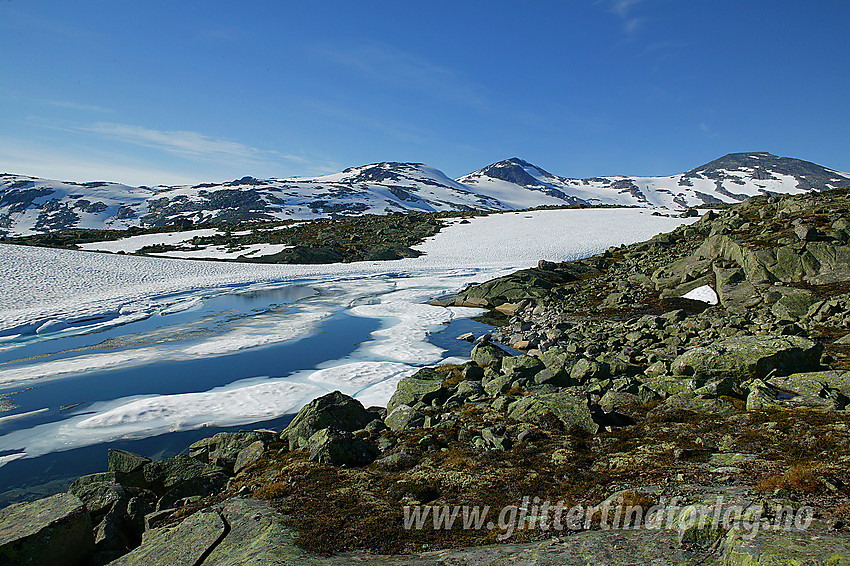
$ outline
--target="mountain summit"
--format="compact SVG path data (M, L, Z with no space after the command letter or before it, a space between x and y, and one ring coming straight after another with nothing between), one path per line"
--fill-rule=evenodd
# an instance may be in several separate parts
M439 170L420 163L383 162L351 168L326 176L263 180L247 177L224 183L205 183L193 186L133 187L107 182L76 183L54 181L11 174L0 174L0 235L18 236L72 228L124 229L132 226L153 227L181 222L204 223L298 219L411 211L482 210L512 210L547 205L604 205L658 207L677 209L708 203L733 203L761 193L799 193L850 184L850 176L810 162L762 153L733 153L681 174L663 177L611 176L577 179L560 177L517 157L497 162L453 181Z

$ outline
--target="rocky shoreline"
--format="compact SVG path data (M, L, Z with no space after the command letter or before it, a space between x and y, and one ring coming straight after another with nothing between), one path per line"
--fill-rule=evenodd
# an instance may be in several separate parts
M611 249L593 258L567 263L545 263L462 291L435 304L485 307L502 314L506 324L479 339L467 364L424 368L401 382L386 408L366 407L337 391L305 406L285 430L224 433L191 445L186 454L158 462L120 451L110 451L108 472L78 479L68 493L0 510L0 563L71 564L499 564L605 563L610 564L850 564L850 189L839 189L803 195L756 197L643 243ZM406 521L412 512L460 509L464 506L490 509L492 520L473 527ZM663 508L670 520L653 528L629 510ZM553 521L559 509L581 509L583 521L559 529ZM681 297L697 290L717 304ZM499 344L524 353L510 356ZM771 520L781 510L784 523Z

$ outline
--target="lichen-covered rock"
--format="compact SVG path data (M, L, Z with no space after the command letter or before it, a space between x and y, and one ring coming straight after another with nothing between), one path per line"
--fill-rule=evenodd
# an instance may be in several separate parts
M341 431L330 427L316 432L310 438L306 447L310 452L310 460L316 462L350 466L366 465L373 462L378 452L376 447L365 441L358 438L348 431Z
M235 466L239 453L244 449L256 442L261 442L264 446L278 440L279 434L273 431L259 430L253 431L223 432L197 442L191 445L189 449L189 455L203 462L207 462L223 468L230 473L236 473Z
M650 401L658 395L647 388L639 392L633 393L625 391L618 391L610 390L605 393L599 401L600 408L607 413L610 412L623 412L628 413L630 409L643 405Z
M535 383L542 385L551 385L557 387L564 387L572 385L574 383L571 379L569 373L563 369L558 370L554 370L547 367L535 374L534 379Z
M141 538L144 528L143 522L137 523L127 512L129 500L125 497L114 503L95 529L95 544L99 560L114 559L128 552L137 546L141 542Z
M730 268L722 268L715 265L713 269L716 281L715 286L721 304L728 309L740 311L750 308L761 302L761 295L753 284L745 278L744 270L738 267Z
M488 371L481 383L486 394L492 397L496 396L507 391L512 380L517 377L512 374L496 374L498 373Z
M387 411L391 412L401 404L412 406L420 402L429 404L434 400L444 397L449 392L442 385L444 377L431 368L423 368L413 375L401 379L394 394L387 403Z
M150 463L151 459L137 454L122 450L116 449L108 449L108 471L114 473L117 482L125 486L140 487L146 487L146 481L144 477L143 468L146 464Z
M240 473L246 467L262 458L266 451L266 443L261 440L257 440L239 451L237 455L233 470L235 474Z
M360 402L338 391L335 391L313 400L302 408L290 424L280 435L281 440L288 442L290 450L301 448L306 445L308 439L316 432L328 427L333 427L339 430L351 432L361 429L378 417L365 409Z
M565 371L568 375L574 363L580 358L577 354L566 352L560 347L551 348L544 352L540 358L546 368L554 372Z
M71 566L87 564L94 551L94 542L91 520L83 502L73 494L64 493L36 501L12 505L0 511L0 564L16 565L53 566L60 564Z
M586 358L580 358L572 367L570 373L570 377L574 380L580 383L584 383L590 380L595 380L604 379L610 376L610 369L607 363L601 363L595 360L591 360Z
M185 454L179 454L171 458L147 463L143 469L145 480L152 491L159 494L163 493L187 481L195 480L204 476L221 474L222 470L218 467L208 464L204 464Z
M107 512L112 505L120 499L127 496L126 490L120 484L104 482L90 482L92 483L74 484L69 488L69 492L80 498L86 506L87 510L93 517L100 516Z
M109 483L117 483L116 473L112 472L101 472L99 473L91 474L79 477L71 484L68 491L76 495L76 491L83 488L88 485L92 484Z
M595 419L584 394L565 391L560 391L555 393L539 395L530 395L521 398L511 405L507 417L520 422L537 423L547 415L552 415L561 421L567 430L575 426L594 434L599 431L600 425Z
M153 529L146 532L141 545L129 553L110 563L113 566L146 566L159 565L180 566L195 566L202 563L202 558L218 544L226 533L227 527L221 516L216 511L201 511L192 515L175 526Z
M507 352L492 343L485 342L476 345L473 349L470 357L472 361L476 362L481 368L493 367L497 372L500 368L502 358L510 355Z
M651 415L681 411L686 411L701 414L707 414L723 416L729 416L741 412L733 403L727 400L718 398L706 398L687 393L678 393L680 394L671 395L651 411Z
M384 421L387 427L393 430L401 430L411 428L422 428L425 418L423 414L408 405L400 405L389 414Z
M505 374L513 374L524 377L531 377L545 367L542 361L535 357L526 354L522 354L517 356L509 356L502 358L501 372Z
M797 518L799 525L792 523L789 530L781 529L776 530L763 528L754 532L753 526L733 527L727 534L723 542L724 549L721 562L725 566L740 566L763 565L773 566L796 565L818 565L841 566L850 564L850 541L845 534L829 530L819 521L812 522L810 517L803 515Z
M696 544L702 546L711 546L728 533L728 528L724 528L721 522L716 519L715 515L717 507L723 500L718 501L708 501L684 507L678 514L675 521L679 540L679 544Z
M771 308L772 313L781 321L796 321L807 315L809 308L818 301L810 292L800 289L794 289L793 292L785 293Z
M799 395L807 395L827 397L835 391L846 398L850 399L850 372L826 371L798 373L787 376L770 378L769 383L783 390L793 392Z
M749 391L746 401L746 407L748 411L774 409L783 407L782 399L791 399L791 396L784 394L775 388L770 386L760 379L757 379L747 384Z
M157 501L156 508L158 510L167 509L176 506L178 502L187 498L196 497L206 497L219 492L226 486L228 478L225 474L219 471L213 471L194 476L190 476L171 484Z
M140 469L146 464L152 461L151 459L134 453L118 449L108 449L108 471L111 472L127 474L134 472Z
M294 544L292 533L284 524L283 518L269 503L253 499L234 498L225 502L216 508L224 518L229 528L229 532L203 562L203 566L281 566L322 564L322 559L299 548Z
M679 356L672 364L671 370L675 375L690 376L704 380L725 377L736 377L742 380L765 377L772 373L781 375L818 370L822 347L814 342L805 338L794 336L737 336L713 342L710 346L694 348Z

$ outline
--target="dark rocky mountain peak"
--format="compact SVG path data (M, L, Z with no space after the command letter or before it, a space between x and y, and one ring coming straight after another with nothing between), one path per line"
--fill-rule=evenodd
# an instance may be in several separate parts
M492 178L499 179L524 187L547 185L547 184L529 173L528 169L537 170L543 177L555 177L543 169L524 160L515 157L495 163L494 163L472 174L475 175L488 176Z
M745 152L741 153L731 153L691 170L684 174L683 178L695 178L700 177L718 180L728 177L731 172L745 172L748 178L759 180L777 179L777 174L792 176L798 180L798 188L806 190L821 190L825 188L841 186L850 181L850 177L811 162L795 158L778 156L767 152Z

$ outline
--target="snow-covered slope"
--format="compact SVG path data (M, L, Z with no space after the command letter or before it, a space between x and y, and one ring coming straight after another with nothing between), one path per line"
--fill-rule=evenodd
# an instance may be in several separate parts
M502 161L453 181L438 170L418 163L387 162L351 168L336 174L320 177L259 180L249 176L227 183L208 183L192 186L130 187L114 183L96 182L82 184L41 179L0 173L0 235L26 235L70 228L122 229L132 226L159 226L183 222L190 223L304 219L362 214L383 214L400 211L434 211L475 209L512 210L547 205L582 204L605 204L679 209L704 203L737 201L761 193L794 193L850 184L850 176L809 162L762 153L731 154L690 171L667 177L634 177L622 176L575 179L557 176L518 158Z
M680 208L708 203L737 202L758 194L773 193L798 193L850 184L850 175L831 170L811 162L764 153L737 153L728 155L685 173L663 177L612 176L577 179L556 176L525 161L515 158L493 164L479 171L460 177L458 181L480 193L492 195L507 203L532 199L540 205L574 203Z

